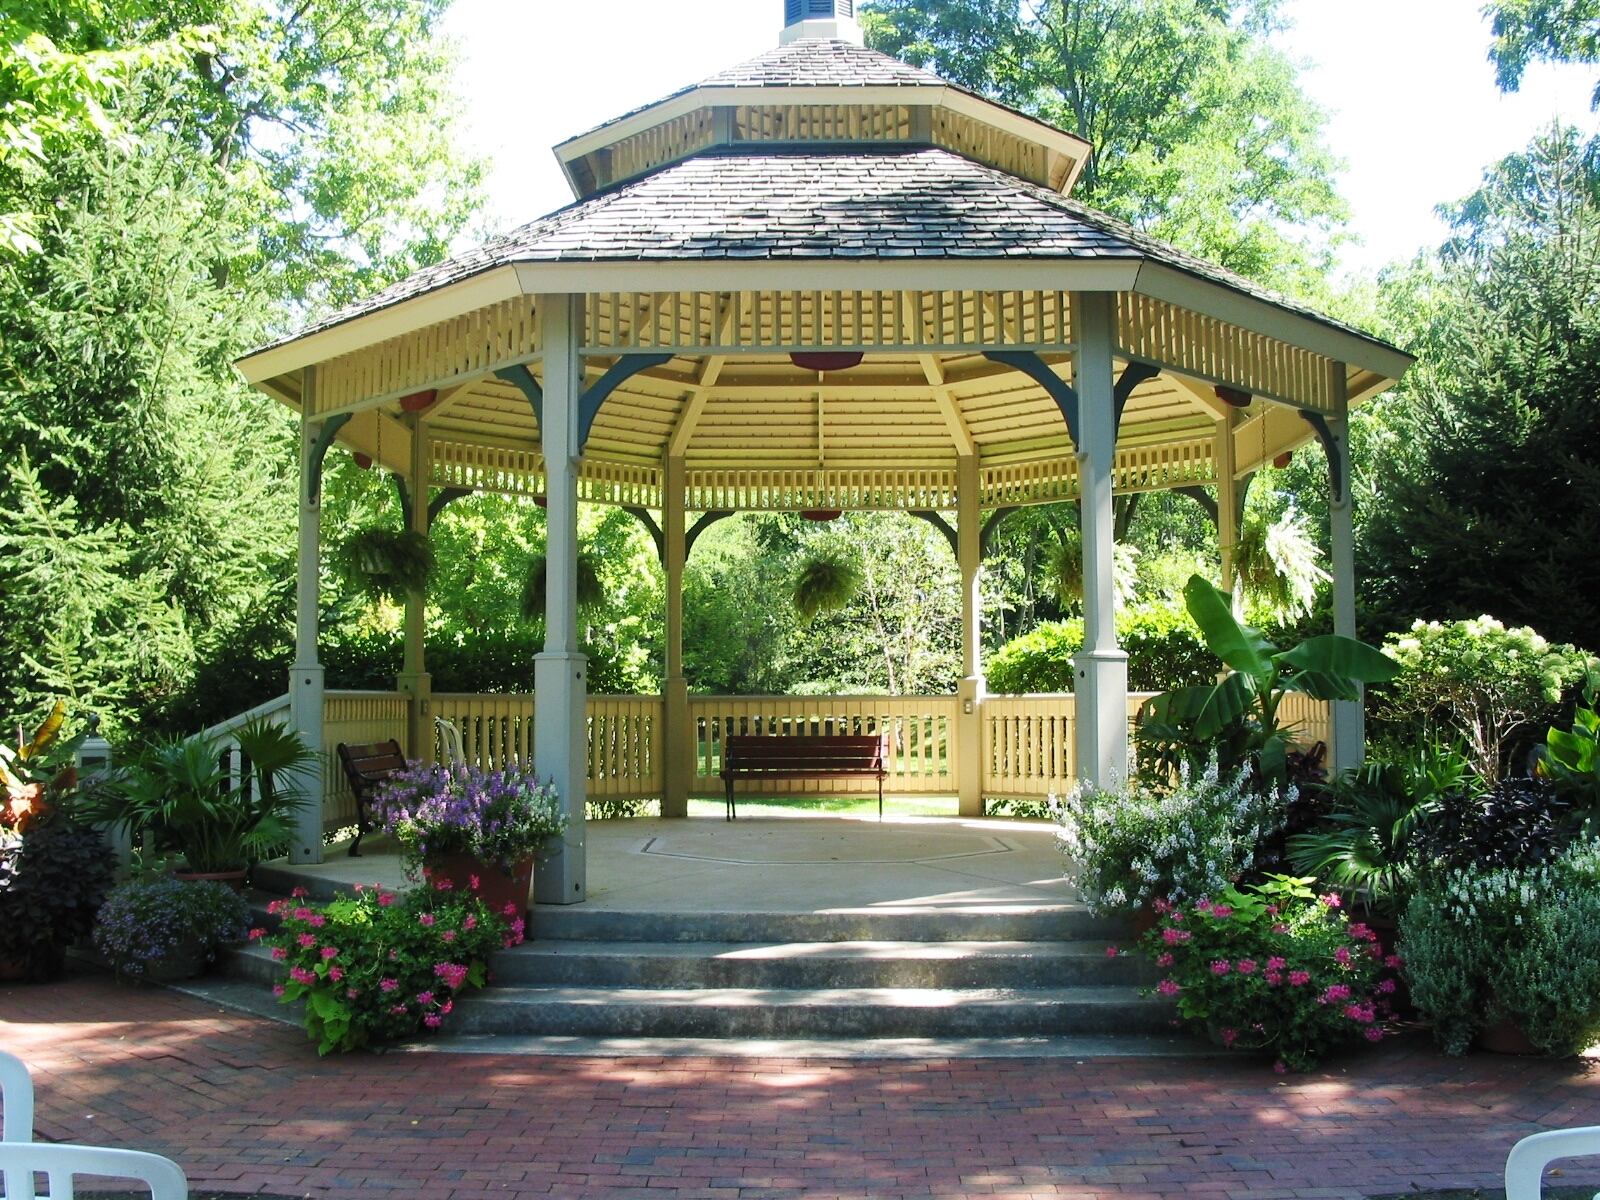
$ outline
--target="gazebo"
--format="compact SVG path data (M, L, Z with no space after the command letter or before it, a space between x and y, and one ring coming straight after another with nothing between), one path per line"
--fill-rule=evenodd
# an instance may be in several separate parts
M1348 410L1396 382L1412 361L1396 348L1153 239L1069 198L1090 147L1080 139L863 46L851 0L789 0L779 48L555 147L577 199L568 207L423 271L239 361L247 380L301 414L298 630L286 709L313 748L393 728L418 757L431 753L435 715L458 720L480 762L530 754L562 795L571 823L561 851L539 872L538 899L567 904L585 897L584 814L587 793L659 795L664 816L684 816L724 731L862 724L895 727L896 771L905 790L954 792L963 815L981 814L985 793L1052 790L1077 777L1103 782L1126 771L1130 706L1126 660L1115 639L1112 575L1114 493L1215 486L1225 583L1239 524L1239 480L1314 438L1329 458L1336 630L1354 634ZM681 588L685 558L706 522L737 510L913 511L949 535L962 578L964 678L955 697L756 700L691 697L684 677ZM405 666L394 693L327 694L318 658L319 494L324 458L336 443L403 479L411 529L423 532L448 496L479 490L534 498L548 506L546 638L529 697L445 697L432 694L424 656L424 598L407 605ZM985 521L1012 507L1075 499L1081 504L1086 630L1074 695L1031 700L986 697L981 665L979 583ZM663 696L588 699L576 609L579 503L634 509L658 540L667 581ZM320 861L323 826L340 815L331 783L300 829L294 859ZM1337 765L1362 754L1360 705L1333 705L1330 740Z

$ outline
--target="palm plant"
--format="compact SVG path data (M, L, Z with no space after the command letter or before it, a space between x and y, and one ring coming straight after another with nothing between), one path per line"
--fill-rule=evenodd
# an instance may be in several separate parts
M1476 786L1470 762L1459 747L1424 743L1390 763L1373 762L1340 777L1331 787L1331 809L1313 830L1289 838L1288 853L1295 869L1353 893L1378 915L1395 919L1403 909L1413 884L1412 839L1445 796L1455 795Z
M282 852L291 839L294 815L305 801L279 787L284 776L316 761L296 732L259 717L233 734L243 761L235 779L223 765L220 742L203 736L160 740L108 783L83 799L80 815L86 820L123 829L148 852L181 854L189 870L199 873L232 872Z
M792 594L793 604L802 620L809 623L819 615L844 608L854 599L861 585L861 574L855 564L846 557L821 553L816 553L804 562L796 576Z

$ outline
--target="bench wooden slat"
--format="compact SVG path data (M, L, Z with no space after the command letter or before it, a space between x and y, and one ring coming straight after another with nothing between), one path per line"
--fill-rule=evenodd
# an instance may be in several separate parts
M737 777L756 778L816 779L873 776L878 779L880 820L882 815L883 782L886 775L887 735L730 735L722 740L723 767L721 773L726 785L727 819L736 817L734 786Z
M407 762L397 739L390 739L385 742L353 745L341 743L336 746L336 753L357 803L357 835L348 852L351 857L358 856L360 843L370 825L369 814L371 797L379 784L406 767Z

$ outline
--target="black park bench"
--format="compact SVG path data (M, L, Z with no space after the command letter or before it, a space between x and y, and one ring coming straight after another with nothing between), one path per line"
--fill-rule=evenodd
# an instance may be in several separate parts
M357 804L357 835L348 852L349 856L358 856L361 839L371 826L370 813L371 798L379 785L407 765L398 740L392 739L384 742L358 745L338 744L335 750Z
M774 736L731 735L722 740L722 776L726 786L726 819L732 821L736 816L734 784L737 779L822 779L875 776L878 782L878 805L880 821L883 813L883 785L886 774L886 736L820 735Z

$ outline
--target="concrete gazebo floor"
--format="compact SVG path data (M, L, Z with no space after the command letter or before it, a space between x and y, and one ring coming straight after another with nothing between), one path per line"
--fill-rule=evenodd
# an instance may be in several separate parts
M1033 912L1077 907L1080 899L1066 879L1052 824L994 819L904 817L868 818L764 815L759 818L634 819L590 822L587 829L589 895L581 908L590 912L655 914L730 913ZM357 883L408 886L392 843L368 835L360 858L348 858L342 844L329 847L327 861L317 865L262 864L256 882L274 892L300 883L316 896Z

